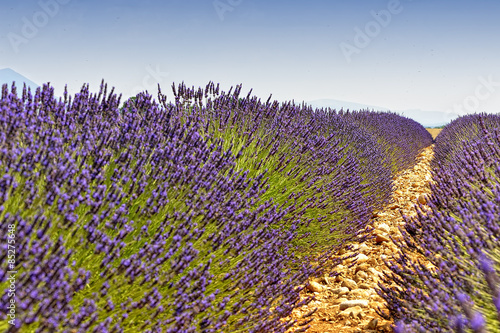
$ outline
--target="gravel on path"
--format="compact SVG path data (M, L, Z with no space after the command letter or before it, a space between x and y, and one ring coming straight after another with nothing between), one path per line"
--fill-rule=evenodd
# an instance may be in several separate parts
M394 190L391 202L380 211L374 213L369 225L374 229L369 239L363 243L349 244L353 247L348 250L343 249L338 253L339 257L357 253L355 258L348 259L335 267L335 271L339 274L335 277L331 277L326 273L324 277L312 279L304 290L301 298L313 296L314 300L306 306L296 309L292 313L291 318L298 320L297 325L289 331L291 333L303 327L297 326L306 320L300 318L315 308L319 308L311 317L310 328L305 332L316 333L392 332L393 321L384 319L376 313L375 309L380 308L383 312L387 313L384 300L374 291L384 272L389 272L383 261L398 255L400 249L392 242L391 237L396 240L401 239L402 235L397 228L405 225L401 212L408 216L416 215L415 205L418 201L425 206L426 200L426 195L430 194L429 184L431 180L430 163L433 156L433 145L424 149L418 156L416 165L412 168L404 171L397 176L394 182ZM409 254L416 259L424 259L414 254Z

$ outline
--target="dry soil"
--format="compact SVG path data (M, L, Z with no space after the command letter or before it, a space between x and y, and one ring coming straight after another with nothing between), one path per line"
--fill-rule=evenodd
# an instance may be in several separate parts
M392 202L381 210L373 214L370 224L374 229L369 240L360 244L352 244L355 248L349 251L341 250L338 255L358 254L355 258L349 259L336 267L336 271L342 273L333 279L326 273L324 277L312 279L304 290L301 297L314 296L314 300L306 306L294 310L291 317L297 320L297 324L289 333L301 328L299 324L304 321L301 317L315 308L319 308L314 315L309 329L305 332L314 333L323 333L330 332L340 333L363 332L392 332L393 321L384 319L374 311L378 308L387 313L384 300L375 291L383 273L389 272L383 261L391 258L393 255L397 257L400 250L397 245L393 243L389 236L397 240L402 237L398 227L404 226L405 222L400 212L408 216L416 215L415 205L418 201L425 205L427 196L430 192L429 185L431 178L429 163L433 156L433 145L426 148L419 154L417 164L412 168L404 171L396 177L394 191L392 197ZM415 254L410 254L412 258L424 260Z
M440 128L426 128L428 132L432 135L433 139L435 139L439 133L440 133L442 129Z

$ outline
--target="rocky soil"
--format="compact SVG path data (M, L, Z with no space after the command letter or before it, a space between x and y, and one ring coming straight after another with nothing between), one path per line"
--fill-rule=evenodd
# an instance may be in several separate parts
M345 260L340 266L336 266L335 270L340 273L334 278L328 277L329 273L321 278L316 278L310 281L303 293L302 297L314 296L314 300L306 306L295 310L291 316L300 323L305 321L301 317L315 308L319 309L308 319L312 319L306 332L315 333L338 332L342 333L361 332L392 332L392 321L384 319L376 313L375 309L380 308L383 312L387 313L384 301L375 291L383 273L388 270L383 261L398 255L400 249L391 241L390 237L397 240L402 237L397 227L404 226L404 221L400 211L407 216L417 215L414 206L418 201L425 205L431 179L429 163L433 156L433 146L429 146L419 155L417 164L411 169L405 171L396 178L392 201L382 210L374 214L370 224L374 230L369 240L360 244L351 244L353 248L349 250L343 250L339 251L339 257L357 253L356 257ZM304 327L296 326L290 332L296 331ZM417 259L423 260L415 254L409 254Z

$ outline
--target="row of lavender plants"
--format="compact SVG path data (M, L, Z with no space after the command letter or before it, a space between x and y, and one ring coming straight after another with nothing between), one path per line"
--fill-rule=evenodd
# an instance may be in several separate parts
M239 169L249 170L251 175L265 168L271 184L275 184L266 195L282 206L294 205L291 210L304 212L304 223L299 230L299 243L309 254L313 246L319 253L351 238L367 224L373 210L381 208L390 198L393 176L415 163L415 158L422 148L432 144L432 137L418 122L393 113L371 112L367 110L348 112L325 109L314 109L303 104L271 102L271 97L264 103L249 92L246 97L241 97L241 85L226 93L219 93L219 86L211 82L205 89L188 88L182 83L177 89L173 88L177 105L182 105L181 116L199 125L202 133L208 133L224 140L227 148L245 147L245 152L237 161ZM289 222L286 216L283 221L285 225Z
M11 271L15 270L15 311L3 306L0 310L0 329L16 332L284 332L295 323L286 319L292 309L310 302L299 298L300 286L312 275L321 273L318 266L311 263L327 260L329 254L348 240L360 237L373 210L387 203L397 160L384 158L391 138L380 141L361 125L338 113L290 103L262 102L253 96L240 97L241 85L226 93L210 82L205 89L187 89L183 83L174 89L175 100L167 104L166 95L158 94L159 103L144 92L120 106L120 98L103 83L98 93L91 93L87 84L78 94L57 99L51 86L45 85L34 94L24 88L21 94L4 84L0 104L0 213L1 225L0 282L2 306L10 303ZM412 148L397 155L412 165L419 150L430 143L430 135L409 119L391 114L391 122L377 123L373 126L408 127L401 140L418 138ZM14 269L7 265L8 235L15 235Z
M416 156L422 147L430 145L432 142L431 137L426 129L420 124L410 119L388 112L364 111L357 112L339 112L345 117L359 126L368 131L371 135L383 149L383 154L385 162L389 165L393 174L396 174L405 169L413 166L414 160L407 156ZM393 126L398 123L401 126Z
M396 332L500 332L500 140L500 115L476 114L460 117L445 127L436 139L435 156L431 164L434 183L427 207L419 204L417 217L406 218L405 239L399 244L408 251L416 251L423 255L426 262L414 262L403 252L403 257L391 263L391 273L387 275L385 283L380 285L379 293L389 304L389 310L396 323ZM388 284L396 284L397 288L390 288Z

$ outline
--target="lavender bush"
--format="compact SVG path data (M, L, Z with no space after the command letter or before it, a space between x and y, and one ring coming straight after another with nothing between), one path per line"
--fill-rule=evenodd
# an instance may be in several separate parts
M241 85L224 93L212 82L204 89L187 88L183 83L173 88L177 107L183 119L198 124L202 132L224 139L228 148L246 148L244 152L237 161L238 167L251 173L267 168L271 186L265 198L272 198L279 204L289 208L294 197L292 212L305 212L305 224L299 228L300 239L299 243L310 254L312 245L318 248L319 253L335 244L350 239L366 226L373 210L382 207L390 198L393 174L413 165L420 150L432 143L432 137L422 126L409 119L398 115L372 112L346 113L328 109L313 109L305 105L296 105L292 102L283 103L271 102L271 96L265 103L248 93L247 97L240 97ZM282 222L289 223L287 217Z
M376 112L365 110L350 112L340 112L341 115L353 122L370 133L371 135L383 149L383 161L391 170L394 175L414 165L415 161L414 157L421 151L423 147L427 147L433 143L432 136L423 126L412 119L389 112Z
M419 205L417 218L406 218L405 239L400 245L423 254L434 267L413 262L405 255L391 265L391 272L379 291L389 304L390 313L397 322L396 332L500 332L500 281L498 272L500 267L500 208L500 116L494 115L478 114L461 117L445 127L436 139L435 157L432 163L434 184L429 202L430 212ZM396 283L399 288L388 288L389 283Z
M7 289L7 233L13 225L16 231L16 318L12 327L7 308L0 308L0 328L14 332L283 332L294 323L285 319L293 308L306 304L311 299L299 300L300 285L319 270L309 262L328 259L328 254L348 239L361 236L372 210L386 202L391 191L391 169L384 162L385 143L379 143L366 131L338 114L288 103L262 102L249 94L245 99L239 96L240 87L225 94L211 82L205 89L188 89L182 84L175 90L175 101L167 103L165 95L159 95L160 105L144 92L120 106L120 98L103 83L98 94L91 94L87 84L77 95L56 99L52 88L46 84L34 94L24 88L20 97L15 87L3 86L0 102L0 216L2 229L0 287ZM405 153L409 166L415 159L416 150ZM3 293L1 303L8 304L8 294ZM419 133L420 129L410 128L409 132Z

